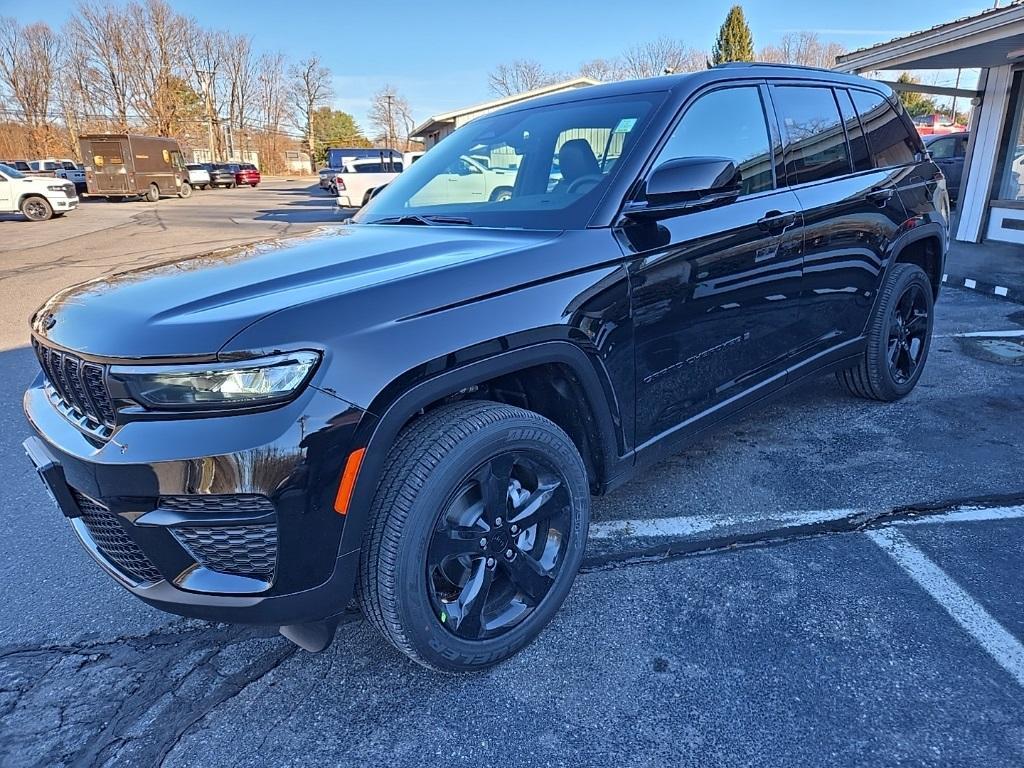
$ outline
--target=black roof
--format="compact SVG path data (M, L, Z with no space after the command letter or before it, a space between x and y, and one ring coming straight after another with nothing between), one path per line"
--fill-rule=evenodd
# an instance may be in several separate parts
M491 114L511 113L526 108L642 93L674 92L680 95L711 83L753 78L782 78L790 80L816 80L870 88L891 97L892 92L889 86L854 75L826 69L794 65L762 63L732 62L701 71L666 75L642 79L633 79L576 88L526 100L495 111Z

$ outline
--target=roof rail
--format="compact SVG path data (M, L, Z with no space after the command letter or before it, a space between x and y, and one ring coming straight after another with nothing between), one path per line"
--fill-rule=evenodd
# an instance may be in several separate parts
M804 70L822 72L834 72L825 68L794 64L784 63L760 62L725 62L725 63L714 65L711 69L730 68L767 67L776 68Z

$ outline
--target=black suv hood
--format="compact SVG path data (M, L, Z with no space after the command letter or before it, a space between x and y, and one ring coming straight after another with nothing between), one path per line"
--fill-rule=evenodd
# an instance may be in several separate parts
M32 317L32 333L61 347L102 358L182 358L198 356L212 357L232 337L257 320L282 309L356 291L368 287L534 245L555 238L558 233L437 226L362 225L332 228L306 237L222 251L98 279L63 290L47 301Z

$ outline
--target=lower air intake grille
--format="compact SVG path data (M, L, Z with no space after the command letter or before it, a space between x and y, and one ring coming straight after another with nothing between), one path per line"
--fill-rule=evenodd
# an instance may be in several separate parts
M211 570L232 575L247 576L269 580L275 570L277 550L277 529L275 524L207 527L177 527L172 529L173 535L200 565Z
M154 582L162 579L160 573L128 534L115 514L104 506L71 488L72 494L82 514L81 518L97 547L106 558L132 580L140 582Z

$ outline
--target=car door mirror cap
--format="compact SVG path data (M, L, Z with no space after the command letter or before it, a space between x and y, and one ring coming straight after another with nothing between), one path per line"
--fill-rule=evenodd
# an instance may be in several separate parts
M740 174L732 160L724 157L686 157L669 160L661 164L651 173L643 193L639 198L627 205L624 213L632 217L645 218L688 209L703 207L730 201L738 197L740 193Z

